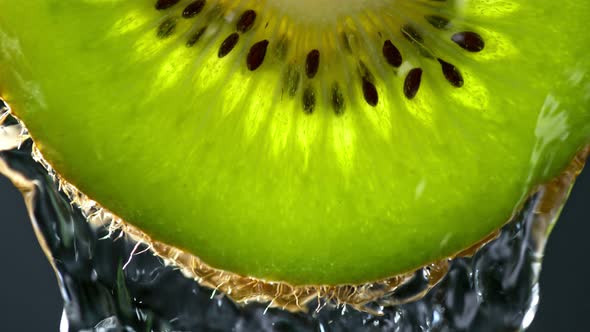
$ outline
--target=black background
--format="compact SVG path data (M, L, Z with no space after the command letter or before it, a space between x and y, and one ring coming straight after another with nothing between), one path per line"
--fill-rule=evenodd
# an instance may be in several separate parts
M0 176L0 284L0 331L22 331L27 332L58 331L62 308L62 301L53 272L39 246L27 217L23 200L18 192L5 177ZM549 240L541 278L541 303L535 319L529 331L535 332L556 331L589 331L588 323L590 304L590 284L588 280L590 270L587 255L590 251L590 217L586 207L590 202L590 170L581 175L554 231Z

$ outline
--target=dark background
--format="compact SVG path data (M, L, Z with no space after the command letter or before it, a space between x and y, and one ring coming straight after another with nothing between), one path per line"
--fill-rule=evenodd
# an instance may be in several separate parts
M30 332L58 331L62 308L62 301L53 272L38 244L27 216L22 198L8 180L0 175L0 257L0 330ZM590 212L586 210L590 200L590 170L580 176L571 196L549 240L541 278L541 303L534 322L529 330L533 332L558 331L588 331L588 318L590 306L590 291L588 257L590 250Z

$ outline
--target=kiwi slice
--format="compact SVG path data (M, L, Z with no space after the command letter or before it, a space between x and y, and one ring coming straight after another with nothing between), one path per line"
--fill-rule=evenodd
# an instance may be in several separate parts
M589 1L509 0L436 1L180 0L0 0L0 93L15 115L24 121L43 156L63 178L151 239L191 254L213 268L256 279L295 285L337 285L366 283L391 277L451 256L481 241L505 224L536 187L558 175L581 148L590 143L590 39L585 25L590 16Z

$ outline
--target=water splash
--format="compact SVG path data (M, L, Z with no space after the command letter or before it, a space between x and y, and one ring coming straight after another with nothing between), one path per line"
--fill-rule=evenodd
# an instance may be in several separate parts
M55 177L33 158L34 146L17 120L5 114L0 130L0 172L9 177L24 194L30 216L40 242L57 273L59 286L65 303L60 331L358 331L519 331L525 329L532 321L539 299L538 279L545 242L583 162L582 156L576 160L569 171L531 196L518 214L502 229L497 238L475 252L472 257L452 259L445 277L433 289L427 268L420 270L385 298L372 304L379 315L359 311L321 299L308 304L308 312L293 313L258 303L238 305L223 295L200 285L154 255L145 244L135 242L120 232L114 233L108 224L88 223L88 212L71 203L71 199L60 189ZM412 299L409 303L398 305L384 305L388 303L399 303L401 299Z

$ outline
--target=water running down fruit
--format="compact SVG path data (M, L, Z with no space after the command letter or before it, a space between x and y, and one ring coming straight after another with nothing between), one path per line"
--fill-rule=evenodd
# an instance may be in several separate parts
M505 223L536 186L555 178L581 148L590 142L590 41L584 24L590 16L589 2L471 0L467 1L355 1L93 0L71 1L33 0L22 3L0 0L0 95L27 126L41 152L61 176L96 201L154 239L194 254L212 267L245 276L297 285L359 284L387 278L452 255L475 244Z

